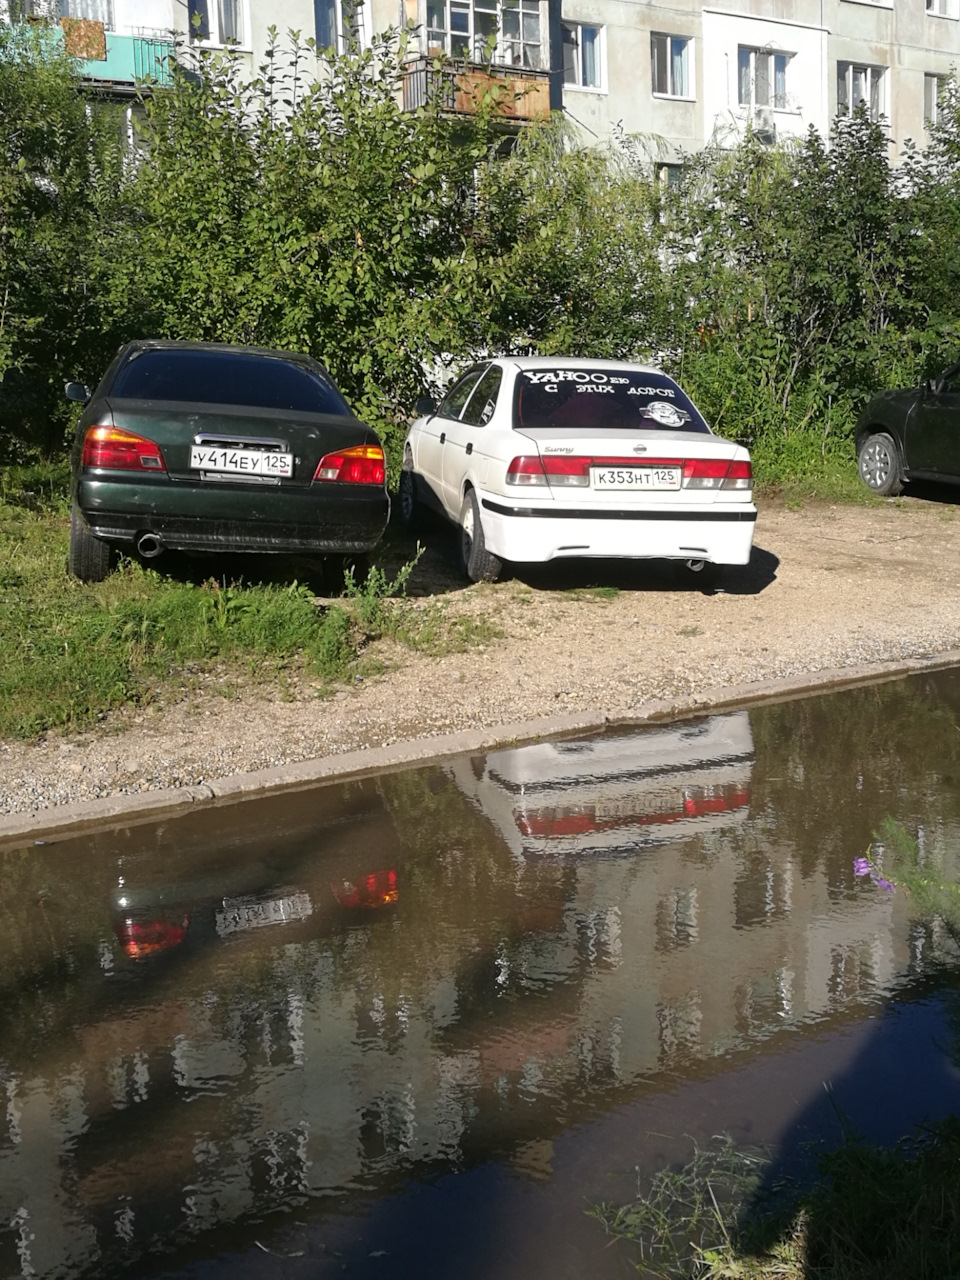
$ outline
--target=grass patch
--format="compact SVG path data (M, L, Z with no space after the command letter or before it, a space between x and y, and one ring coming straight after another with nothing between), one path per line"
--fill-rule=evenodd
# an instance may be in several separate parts
M300 672L324 684L347 678L370 643L382 636L431 652L456 651L496 637L496 629L478 619L420 616L406 600L388 598L402 593L413 563L390 581L376 568L362 587L349 581L342 601L318 603L312 590L300 583L184 582L127 560L101 584L82 584L67 574L68 508L55 494L50 501L19 482L0 505L0 639L5 657L0 676L0 736L29 738L55 727L81 727L102 718L113 708L140 703L186 685L215 666L226 672L225 685L267 680L288 697Z
M751 447L757 496L781 501L789 509L799 509L808 501L853 505L877 506L885 502L867 489L860 479L851 444L845 449L821 454L817 439L804 436L770 443L761 440Z
M892 1280L955 1280L960 1274L960 1117L954 1116L887 1151L851 1140L821 1160L819 1183L774 1214L763 1212L763 1200L756 1200L764 1165L755 1156L736 1152L728 1139L719 1140L713 1149L700 1152L681 1171L658 1174L648 1195L626 1206L598 1205L590 1211L611 1235L635 1243L637 1271L648 1276L711 1280Z

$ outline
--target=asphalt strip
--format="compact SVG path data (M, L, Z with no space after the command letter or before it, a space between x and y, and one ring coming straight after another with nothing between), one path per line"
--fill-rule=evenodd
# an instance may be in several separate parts
M632 713L611 717L597 707L575 713L426 738L301 761L275 768L237 774L196 786L172 788L63 805L0 818L0 851L30 843L42 845L86 831L126 827L172 817L203 807L221 806L314 786L432 763L457 755L470 754L550 738L587 734L607 729L681 720L708 712L731 711L748 706L769 703L960 666L960 650L950 650L936 655L897 662L843 667L796 677L709 689L693 697L645 702Z

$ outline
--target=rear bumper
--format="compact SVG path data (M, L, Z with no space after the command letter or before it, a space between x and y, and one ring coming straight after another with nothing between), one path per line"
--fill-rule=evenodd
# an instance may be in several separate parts
M494 554L510 562L540 562L569 557L701 559L720 564L743 565L749 562L757 513L753 503L716 503L711 505L636 509L552 509L508 501L497 495L480 494L485 545Z
M187 486L166 481L130 483L80 476L76 502L93 535L120 546L131 546L142 533L155 534L166 548L175 550L332 553L369 551L378 543L389 519L389 500L384 489L371 486L334 486L312 486L299 491L262 486Z

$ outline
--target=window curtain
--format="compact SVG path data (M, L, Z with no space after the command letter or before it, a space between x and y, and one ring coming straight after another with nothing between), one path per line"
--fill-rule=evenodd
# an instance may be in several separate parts
M209 39L210 33L209 14L206 0L188 0L189 31L191 35L203 39Z
M93 20L102 23L107 30L113 30L113 23L112 0L62 0L61 9L62 16L77 19Z
M738 51L738 101L741 106L749 106L752 100L751 71L751 50L741 46Z
M687 73L687 60L686 56L687 40L673 39L671 43L671 92L678 96L688 96Z
M600 82L599 73L598 40L598 29L584 25L581 29L582 69L582 84L587 87L599 87Z
M336 4L335 0L314 0L316 42L318 49L337 48L337 33Z
M219 34L221 44L230 41L238 43L243 43L242 9L241 0L218 0Z

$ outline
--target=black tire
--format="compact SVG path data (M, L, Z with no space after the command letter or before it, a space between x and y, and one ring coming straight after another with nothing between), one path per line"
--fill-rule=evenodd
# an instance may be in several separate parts
M678 582L685 587L706 591L716 589L721 577L721 566L699 558L673 562Z
M112 557L111 548L109 544L93 536L83 521L75 503L71 510L70 538L68 564L69 572L81 581L95 583L103 581L110 573Z
M355 585L360 588L365 584L370 571L370 561L368 553L351 553L338 555L331 555L323 557L323 572L324 584L329 596L341 596L345 591L347 574L351 574Z
M861 480L870 490L880 496L893 496L902 492L904 482L902 464L898 447L892 437L885 432L877 432L864 436L858 448L858 469Z
M408 455L404 460L404 467L401 472L398 489L398 504L401 523L411 533L419 533L424 529L426 512L417 492L415 475Z
M495 581L502 570L502 561L486 549L479 508L474 489L466 493L460 512L458 544L458 558L462 572L473 582Z

